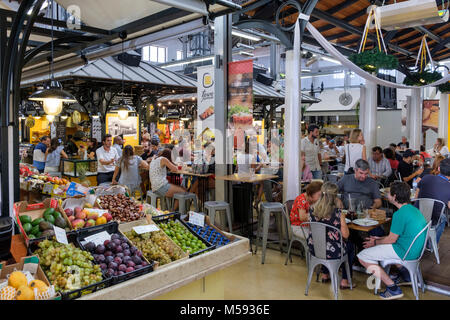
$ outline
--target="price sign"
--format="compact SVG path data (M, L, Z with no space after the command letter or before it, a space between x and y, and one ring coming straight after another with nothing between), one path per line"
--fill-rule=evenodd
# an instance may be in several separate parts
M150 232L158 231L160 230L155 224L151 224L149 225L145 225L141 226L133 227L133 230L138 234L142 234Z
M101 232L85 238L83 244L90 242L93 242L96 246L104 243L105 240L111 240L111 236L108 232L104 231Z
M195 225L197 225L203 228L204 226L204 224L205 216L201 214L191 211L189 213L189 223L191 223Z
M43 189L42 193L51 195L53 191L53 184L49 183L45 183Z
M56 239L59 243L66 244L67 246L68 242L67 237L65 230L56 226L53 226L53 227L55 234Z

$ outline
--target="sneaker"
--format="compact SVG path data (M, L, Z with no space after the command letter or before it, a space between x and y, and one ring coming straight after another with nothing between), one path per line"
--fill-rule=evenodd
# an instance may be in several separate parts
M404 285L411 285L411 279L410 281L409 277L406 279L398 273L399 274L392 275L390 276L391 280L393 280L395 284L395 285L399 286Z
M397 287L397 290L393 290L388 287L387 287L385 291L380 293L379 295L381 299L388 300L398 299L403 297L404 296L402 291L401 289Z

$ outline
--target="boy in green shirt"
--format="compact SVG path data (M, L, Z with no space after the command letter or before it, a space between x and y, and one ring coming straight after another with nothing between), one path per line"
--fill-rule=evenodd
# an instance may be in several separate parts
M408 270L400 265L396 265L399 270L399 276L391 279L386 273L378 264L379 261L394 259L403 259L403 258L414 239L427 224L425 218L419 210L410 204L410 188L408 184L404 182L395 182L391 186L388 198L391 203L398 208L393 217L389 236L383 237L376 237L372 236L364 241L364 250L357 255L360 262L366 269L377 270L373 273L379 274L380 278L386 286L386 291L379 294L382 299L397 299L403 297L402 290L397 286L401 284L410 284L410 276ZM415 260L419 258L425 243L426 232L422 234L416 241L409 252L405 260Z

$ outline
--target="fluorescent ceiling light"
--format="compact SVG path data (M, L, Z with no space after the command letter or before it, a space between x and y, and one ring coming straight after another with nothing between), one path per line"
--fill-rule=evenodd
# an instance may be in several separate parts
M255 47L250 45L248 45L241 43L237 43L236 47L237 46L239 48L243 48L251 50L255 50Z
M340 65L342 64L337 60L326 56L322 56L321 59L326 61L330 62Z
M234 29L232 29L232 35L235 36L240 37L251 40L256 41L261 41L261 38L258 36L254 35L241 31ZM211 25L211 27L214 31L215 30L215 26L213 25Z
M208 56L206 57L202 57L200 58L187 60L183 61L179 61L174 63L170 63L165 65L159 66L162 68L166 68L171 67L180 66L193 63L201 62L210 60L214 60L214 56Z
M249 52L244 51L240 51L239 53L240 55L244 55L252 57L254 56L254 54Z

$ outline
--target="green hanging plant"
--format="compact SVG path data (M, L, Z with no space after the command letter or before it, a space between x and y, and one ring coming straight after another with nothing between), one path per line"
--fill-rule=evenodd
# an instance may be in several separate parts
M442 93L450 94L450 81L448 81L438 86L439 91Z
M364 70L368 72L372 72L377 71L380 69L392 70L397 68L399 64L398 60L395 56L387 54L376 49L372 50L366 51L350 55L349 60Z
M442 79L442 75L439 72L435 71L434 72L428 71L423 71L421 72L414 72L412 73L404 79L403 84L410 86L421 86L429 84L439 80Z

